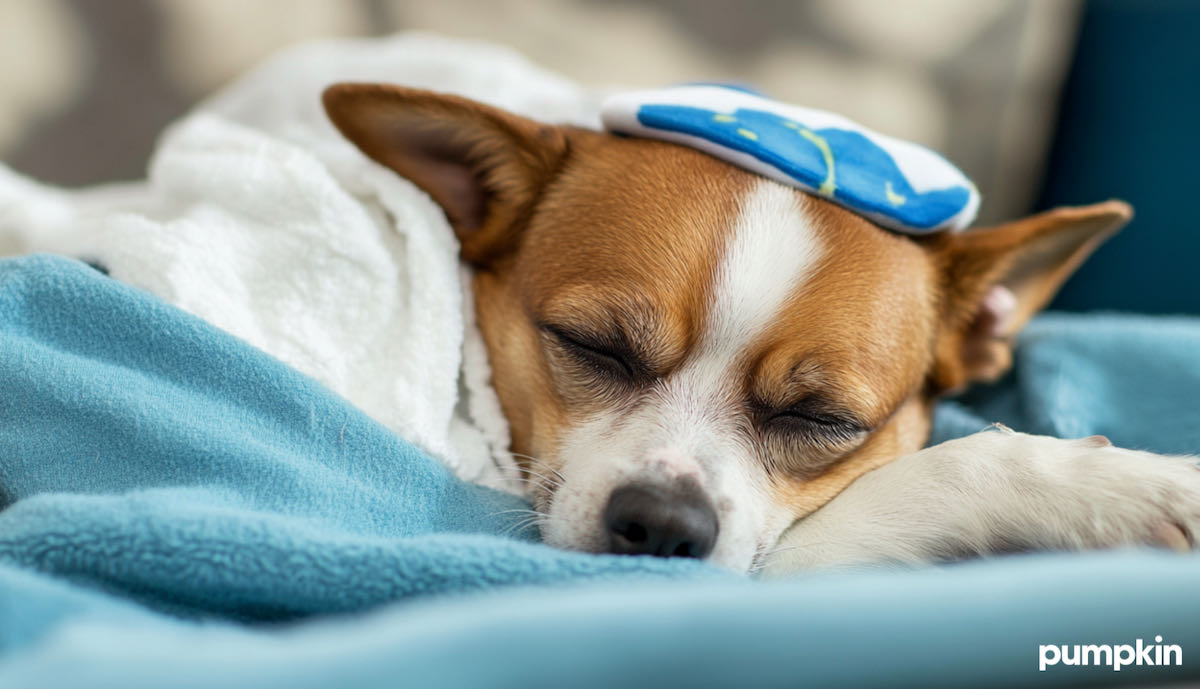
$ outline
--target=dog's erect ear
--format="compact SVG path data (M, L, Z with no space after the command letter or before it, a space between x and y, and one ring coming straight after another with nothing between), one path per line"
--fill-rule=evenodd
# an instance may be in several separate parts
M511 247L520 224L560 164L567 150L565 133L560 128L544 125L461 97L389 85L342 83L328 87L322 96L326 112L338 129L368 156L394 170L429 194L444 210L461 243L464 259L482 264Z
M1110 201L1089 206L1056 209L1000 226L934 237L929 242L940 265L946 298L942 306L942 325L931 382L935 392L954 391L973 381L992 381L1007 370L1011 362L1012 339L1036 312L1046 305L1065 281L1097 247L1129 221L1133 210L1121 201Z

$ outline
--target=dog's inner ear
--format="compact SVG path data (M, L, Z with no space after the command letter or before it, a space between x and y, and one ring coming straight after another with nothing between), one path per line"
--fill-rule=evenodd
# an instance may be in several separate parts
M1004 225L939 236L929 240L944 281L945 299L942 310L942 329L937 346L931 382L934 392L954 391L973 381L993 381L1010 367L1012 339L1036 312L1044 307L1073 272L1103 242L1132 218L1132 209L1123 202L1111 201L1090 206L1056 209Z
M322 94L326 112L337 128L364 153L413 182L442 207L461 242L464 258L480 264L505 252L515 242L518 227L560 165L567 151L566 134L561 128L545 125L464 98L391 85L342 83L331 86Z

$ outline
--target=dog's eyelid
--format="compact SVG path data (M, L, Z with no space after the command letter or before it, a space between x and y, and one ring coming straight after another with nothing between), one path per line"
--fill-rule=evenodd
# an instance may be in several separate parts
M574 327L555 324L542 324L540 328L557 339L573 345L606 353L619 354L624 354L628 348L625 344L622 337L607 336L594 334Z
M538 326L545 332L567 347L611 360L620 366L629 378L636 378L645 373L646 368L644 364L628 345L623 335L598 336L594 334L589 334L569 326L548 323Z
M819 395L809 395L786 406L772 408L766 405L759 404L759 417L764 423L791 418L815 425L827 427L834 430L837 434L856 435L870 430L870 425L866 423L856 414L831 402Z

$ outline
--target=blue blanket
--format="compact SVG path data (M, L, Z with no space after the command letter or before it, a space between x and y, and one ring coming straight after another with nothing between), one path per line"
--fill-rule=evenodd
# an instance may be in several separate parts
M1200 647L1200 558L1141 551L1013 557L919 570L813 574L785 583L752 582L691 561L587 555L550 550L524 531L520 500L455 480L439 463L396 437L317 384L229 335L76 262L50 256L0 260L0 686L413 686L417 687L644 686L878 686L884 681L916 686L1004 686L1146 681L1200 676L1200 662L1187 662ZM1020 429L1074 436L1102 432L1120 444L1160 451L1199 451L1200 321L1056 316L1033 325L1011 379L940 409L937 436L950 438L998 419ZM1038 672L1038 644L1149 642L1157 634L1185 650L1182 667L1055 667Z

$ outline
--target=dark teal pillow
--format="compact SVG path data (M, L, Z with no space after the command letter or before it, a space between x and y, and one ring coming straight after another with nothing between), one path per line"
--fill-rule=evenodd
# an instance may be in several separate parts
M1129 226L1099 250L1062 291L1051 307L1069 310L1113 309L1149 313L1200 313L1200 220L1190 204L1200 196L1200 4L1183 0L1093 0L1085 6L1076 54L1066 88L1040 207L1088 203L1117 197L1132 202L1137 214Z

